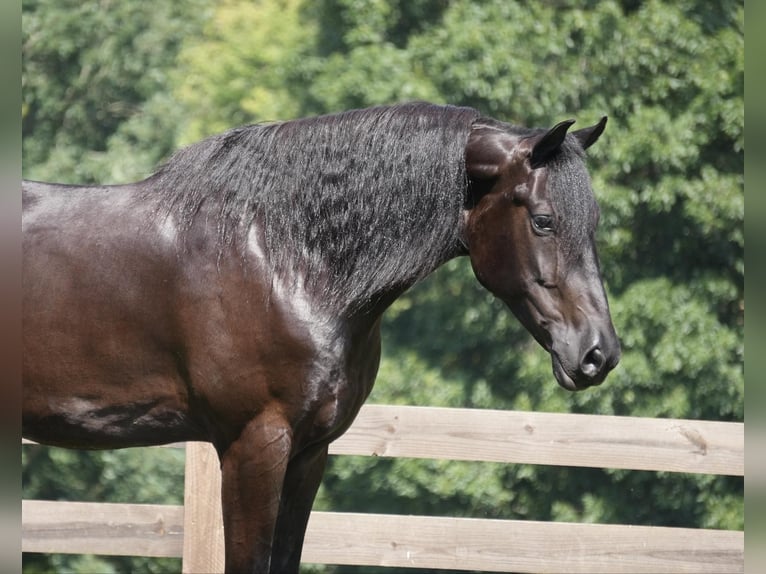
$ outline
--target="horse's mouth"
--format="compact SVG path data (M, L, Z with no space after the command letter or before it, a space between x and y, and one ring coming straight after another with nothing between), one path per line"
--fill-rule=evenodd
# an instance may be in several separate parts
M568 373L560 359L555 352L551 352L553 374L560 386L569 391L580 391L599 384L603 381L603 377L596 379L589 377L574 377Z
M572 391L581 390L582 387L578 387L572 378L567 374L558 358L553 353L551 354L552 360L552 365L553 373L560 386L567 390Z

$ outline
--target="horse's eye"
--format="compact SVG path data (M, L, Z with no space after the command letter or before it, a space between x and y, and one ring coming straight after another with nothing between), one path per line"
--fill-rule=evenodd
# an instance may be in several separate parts
M551 233L554 231L553 226L553 220L552 216L548 215L532 215L532 221L535 231L542 233Z

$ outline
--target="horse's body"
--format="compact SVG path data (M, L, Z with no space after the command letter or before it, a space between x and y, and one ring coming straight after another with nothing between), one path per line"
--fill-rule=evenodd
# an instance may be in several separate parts
M470 109L411 104L230 131L181 151L148 180L124 186L82 187L23 182L23 432L27 438L64 447L113 448L192 440L212 441L221 458L227 572L297 572L305 525L323 472L328 444L348 427L372 388L380 358L380 315L402 292L452 257L469 255L479 281L504 301L552 356L556 379L570 390L600 383L619 358L619 346L610 319L593 243L597 212L581 153L599 137L605 122L567 135L568 122L549 130L521 130L484 118Z

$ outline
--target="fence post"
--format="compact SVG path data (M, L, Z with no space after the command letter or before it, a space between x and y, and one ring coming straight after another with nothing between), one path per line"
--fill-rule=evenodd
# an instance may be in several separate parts
M224 549L223 526L221 507L221 474L218 456L211 444L202 442L187 442L186 450L184 500L184 528L182 566L182 574L219 573L224 571Z

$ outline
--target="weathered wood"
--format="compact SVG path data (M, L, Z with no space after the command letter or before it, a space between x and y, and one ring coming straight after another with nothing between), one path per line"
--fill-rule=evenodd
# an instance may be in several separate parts
M184 492L184 535L182 570L183 574L214 572L222 572L224 565L224 545L221 500L221 475L218 455L210 443L190 442L186 447L185 485Z
M310 518L304 549L304 562L312 563L458 569L471 569L500 572L635 573L717 573L742 572L744 567L744 536L743 532L697 529L432 517L316 512ZM22 550L29 552L93 553L115 555L180 556L184 550L181 544L183 512L182 507L168 506L67 502L23 501ZM222 563L209 562L184 563L183 572L221 572ZM215 559L215 542L207 538L194 538L188 535L199 548L197 558L208 551Z
M699 574L744 572L744 532L633 526L407 516L335 513L312 513L303 554L304 562L312 563L479 570L483 571L588 574L690 573Z
M609 525L328 513L312 513L304 549L304 562L496 571L592 573L691 572L743 572L744 532ZM329 448L332 454L346 454L654 470L742 476L744 472L744 425L739 423L482 410L366 405L349 431ZM223 535L220 508L220 469L214 449L208 443L187 443L185 507L148 505L23 501L22 551L160 556L183 556L183 573L223 571Z
M423 458L641 470L744 476L744 423L728 422L511 411L380 405L364 405L350 429L330 446L330 454Z
M509 411L378 405L365 405L350 429L329 447L331 454L427 458L458 460L681 472L743 476L744 472L744 424L728 422Z
M165 505L98 503L22 500L22 552L28 552L173 557L181 556L184 532L183 523L183 506Z

